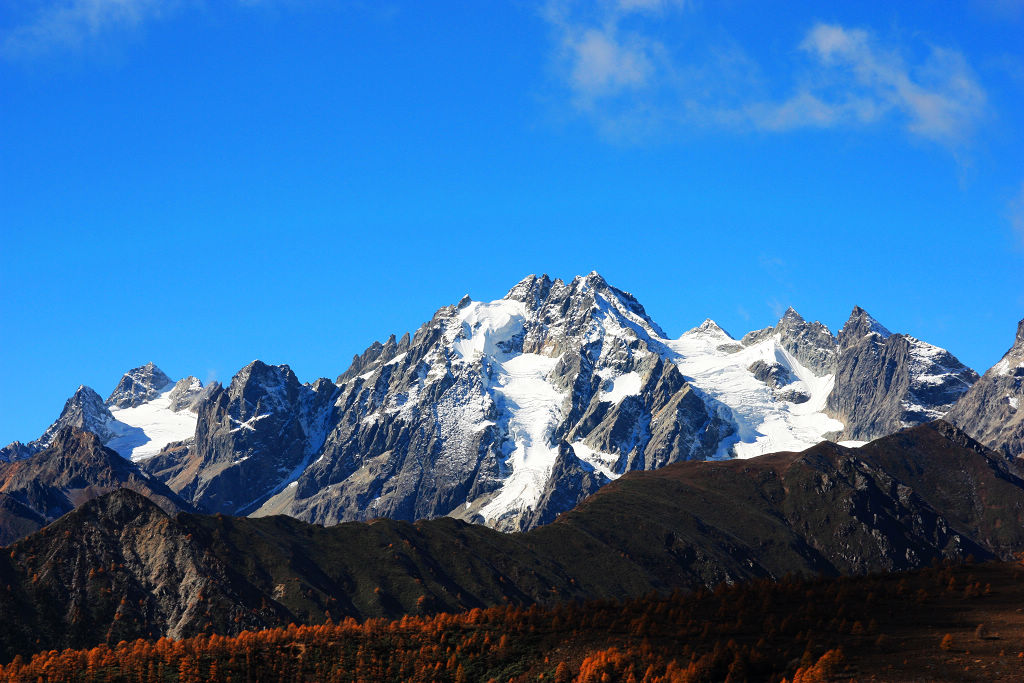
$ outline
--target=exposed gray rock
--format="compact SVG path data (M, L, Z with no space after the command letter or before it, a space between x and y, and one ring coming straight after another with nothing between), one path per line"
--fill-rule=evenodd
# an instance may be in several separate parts
M775 332L775 327L767 327L758 330L754 330L747 333L741 338L741 344L744 346L750 346L771 337Z
M773 388L779 388L792 382L794 378L787 368L778 363L768 363L759 359L749 366L749 371L753 374L755 378L763 382Z
M149 362L143 366L130 370L124 374L114 390L104 403L108 406L122 408L136 407L155 398L168 389L174 382L153 363Z
M168 396L170 409L175 412L186 410L192 412L197 412L200 404L210 396L213 390L213 385L204 388L201 382L195 376L189 376L178 381Z
M807 323L793 308L789 308L774 328L774 333L779 335L782 347L816 375L821 376L835 372L837 353L836 341L827 327L819 322Z
M955 404L978 378L977 374L946 351L906 335L891 333L860 307L855 307L838 336L838 357L834 389L828 397L827 411L847 425L840 438L868 440L941 417Z
M16 440L0 449L0 462L10 462L29 457L39 451L30 444L26 444Z
M156 456L153 463L144 463L148 471L165 475L174 474L166 481L171 488L202 509L242 515L258 507L268 498L296 478L323 444L332 400L337 393L335 385L326 379L311 386L300 384L288 365L272 366L254 360L238 373L227 388L214 385L209 396L199 404L199 418L194 442L184 449L172 447L169 451L182 460L176 466L168 461L168 451Z
M811 397L807 394L798 390L786 390L782 391L776 392L776 396L781 400L799 405L799 404L806 403Z
M965 393L948 414L946 418L990 448L999 450L1012 457L1024 457L1024 319L1018 325L1015 342L998 363L991 368Z

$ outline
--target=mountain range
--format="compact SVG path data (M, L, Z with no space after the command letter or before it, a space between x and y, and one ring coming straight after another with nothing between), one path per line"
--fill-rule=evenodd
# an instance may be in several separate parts
M28 444L14 442L0 451L0 460L15 462L44 456L64 428L85 429L133 464L142 480L165 485L182 505L206 512L258 516L284 514L316 524L385 517L410 521L446 515L507 531L529 529L546 523L628 471L657 469L678 461L741 459L772 452L802 450L826 440L850 447L945 416L987 446L1017 456L1024 447L1024 425L1017 411L1024 371L1024 323L1007 355L981 378L949 352L905 334L893 334L858 306L837 334L789 309L775 325L734 338L710 320L670 340L636 299L594 273L565 282L545 276L525 278L498 301L476 302L467 298L441 309L414 333L372 344L339 377L302 384L288 366L251 362L226 387L187 377L176 383L151 363L127 372L107 399L81 386L46 433ZM34 509L40 518L51 519L50 511Z

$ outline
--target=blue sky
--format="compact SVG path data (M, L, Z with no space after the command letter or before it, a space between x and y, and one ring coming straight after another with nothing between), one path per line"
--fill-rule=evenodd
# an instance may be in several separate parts
M126 369L152 360L175 378L189 374L225 382L252 358L291 365L302 381L339 374L371 341L412 329L467 292L475 299L496 299L529 272L567 278L594 270L635 295L673 337L710 316L735 335L774 323L787 305L837 330L856 303L890 327L948 348L981 372L1009 347L1024 305L1024 3L1014 0L953 3L673 2L669 0L401 3L300 0L36 0L0 5L0 442L37 437L81 382L106 395Z

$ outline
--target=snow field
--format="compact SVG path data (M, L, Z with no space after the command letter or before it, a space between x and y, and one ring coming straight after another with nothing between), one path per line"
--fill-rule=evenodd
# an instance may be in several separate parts
M111 407L110 411L116 422L109 426L120 435L105 444L129 460L138 461L155 455L171 442L180 441L193 437L195 433L198 417L195 413L187 411L174 412L170 408L169 396L174 385L170 384L167 389L156 398L137 407L123 408Z

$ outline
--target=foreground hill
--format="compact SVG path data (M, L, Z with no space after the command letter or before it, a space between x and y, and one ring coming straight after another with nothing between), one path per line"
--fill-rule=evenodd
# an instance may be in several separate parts
M172 517L141 495L123 490L90 502L0 555L0 598L0 657L51 647L77 646L162 635L181 637L204 632L235 633L243 629L322 621L328 617L380 617L462 610L501 604L549 604L569 599L634 597L647 593L798 573L853 574L914 568L941 558L1005 558L1024 547L1024 482L1016 465L947 424L939 422L913 428L855 450L826 442L801 453L783 453L745 461L679 463L656 471L624 475L551 524L526 533L505 534L447 517L413 524L388 519L320 528L283 516L253 519L183 514Z
M506 681L689 683L708 681L980 681L1016 682L1024 678L1024 632L1017 606L1024 601L1024 569L1018 563L944 564L923 571L838 579L755 581L689 594L651 595L626 601L567 603L549 609L500 607L453 615L329 623L242 633L235 637L202 636L176 641L136 641L84 650L50 651L0 667L0 677L14 681L127 681L138 683L173 681L317 681L321 682Z
M52 435L48 446L33 456L8 463L0 462L0 544L5 545L42 527L87 501L117 489L126 488L144 495L169 513L183 510L194 511L193 507L160 482L140 470L137 465L126 460L113 450L103 446L98 435L71 427L63 427Z

